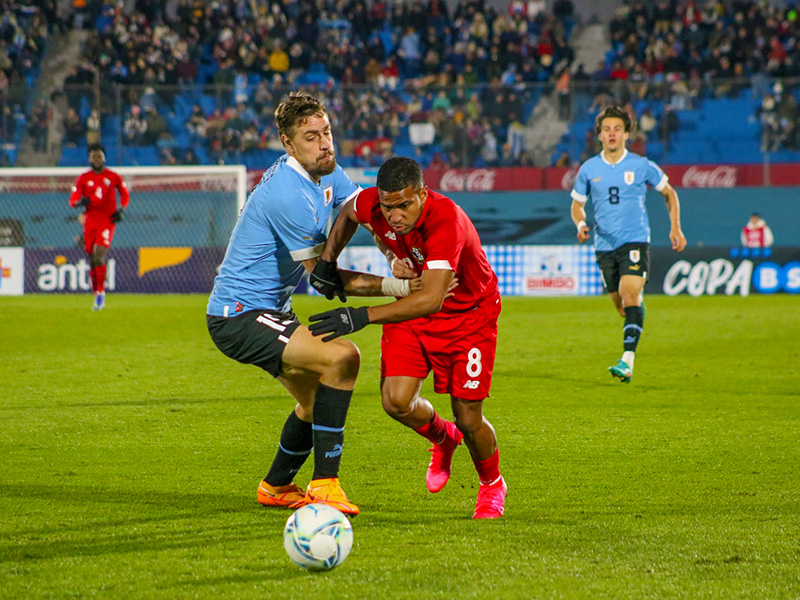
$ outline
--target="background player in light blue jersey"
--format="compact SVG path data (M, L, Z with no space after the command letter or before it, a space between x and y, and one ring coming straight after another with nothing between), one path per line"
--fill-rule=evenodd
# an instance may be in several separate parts
M625 146L631 130L631 118L623 108L615 106L606 109L598 115L595 127L602 146L601 153L587 160L580 168L572 192L571 216L577 228L577 238L581 244L590 238L590 229L587 225L585 207L587 201L591 200L595 218L595 245L597 261L602 273L605 285L617 310L625 319L623 331L624 351L621 359L608 370L622 382L629 383L632 377L635 353L642 332L644 316L643 303L643 291L649 268L649 252L650 230L645 201L648 184L664 196L671 223L670 238L673 250L682 251L686 246L686 239L680 226L680 207L677 193L662 170L653 162L643 157L628 152Z
M286 154L267 170L248 198L235 227L207 306L207 325L213 341L227 357L265 369L286 387L298 403L283 425L279 447L269 472L259 486L257 497L262 505L292 507L312 502L323 502L349 514L358 514L359 508L348 500L339 483L338 474L343 446L345 421L359 368L358 347L343 338L326 344L309 332L291 311L291 295L305 271L312 272L323 249L332 209L342 206L361 191L336 163L330 121L322 103L310 94L296 93L284 99L274 113ZM341 295L402 296L421 286L419 280L405 281L346 271L340 272ZM314 449L314 477L305 491L292 480Z

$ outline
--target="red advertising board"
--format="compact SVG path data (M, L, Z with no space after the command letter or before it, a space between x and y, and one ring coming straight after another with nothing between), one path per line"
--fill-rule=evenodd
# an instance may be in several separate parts
M463 191L477 192L502 191L570 190L572 186L577 169L559 168L534 168L505 168L425 170L425 180L429 186L442 192ZM663 167L675 187L714 188L755 187L768 185L775 186L789 186L800 185L800 163L770 165L768 173L763 165L676 165Z
M519 167L499 168L449 169L426 169L425 174L426 185L441 192L459 192L571 190L578 168L553 167L547 168ZM768 170L762 165L672 165L663 167L672 184L679 188L719 188L780 186L800 186L800 163L771 164ZM374 184L377 168L371 169L346 169L353 179L363 187ZM248 190L259 181L263 171L248 171Z

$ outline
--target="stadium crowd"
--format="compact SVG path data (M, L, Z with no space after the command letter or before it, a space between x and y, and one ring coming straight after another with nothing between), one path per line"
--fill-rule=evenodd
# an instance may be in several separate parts
M68 19L57 11L56 0L0 0L0 81L0 144L16 146L20 143L26 125L33 138L35 149L41 150L47 143L48 106L45 102L32 102L32 93L50 34L54 30L64 31L68 26ZM0 155L3 164L7 164L9 159L4 150Z
M453 148L468 148L453 159L472 162L483 153L488 162L515 162L522 154L519 130L535 99L526 84L551 81L556 71L570 65L574 53L566 41L574 26L572 0L559 0L547 11L543 0L513 1L504 14L478 0L461 0L452 12L442 0L368 3L361 0L347 2L296 0L260 5L256 14L250 2L227 0L211 3L181 0L173 17L158 3L140 0L131 14L109 4L86 27L91 29L86 62L97 67L103 82L125 86L121 102L125 114L119 130L126 145L161 143L163 160L174 163L183 153L185 139L172 116L183 116L192 144L200 142L214 162L235 159L240 153L273 146L271 112L278 97L290 88L309 87L326 96L327 103L337 108L334 114L343 155L370 165L400 136L417 148L432 146L425 131L433 126L442 155L449 157ZM81 104L75 99L68 120L76 124L67 142L80 141ZM104 106L116 106L113 88L105 84ZM214 101L201 102L195 86L206 86ZM79 67L67 84L85 83ZM189 100L191 107L184 115L174 102Z
M737 98L745 89L752 90L764 99L758 115L762 124L763 149L796 148L800 115L794 95L780 83L773 88L771 81L783 79L796 80L800 75L800 27L796 3L772 3L747 0L706 0L702 2L693 0L645 2L638 0L621 4L610 24L611 49L590 79L600 82L612 82L603 91L608 94L607 103L624 104L644 99L660 101L667 108L657 129L662 140L667 141L679 126L674 111L696 108L704 98Z
M65 144L76 146L110 136L129 147L159 147L162 162L233 162L253 152L281 149L274 132L272 110L280 96L290 89L307 88L323 96L331 110L344 164L362 166L375 165L393 152L412 155L426 165L433 161L454 166L530 164L524 144L524 125L542 94L555 92L561 121L590 116L609 103L635 106L639 113L640 138L667 141L680 125L676 111L697 107L703 98L734 97L747 85L764 96L764 108L758 114L770 143L793 147L799 115L790 88L777 98L769 82L772 77L798 77L800 49L796 9L750 0L622 2L609 25L613 45L594 71L574 64L574 51L569 42L576 20L571 0L511 0L503 13L479 0L459 0L452 10L444 0L316 0L253 3L241 0L180 0L173 15L156 0L136 0L132 12L119 3L78 0L84 4L73 16L73 25L89 31L85 62L75 68L64 86L71 101L65 121ZM86 87L99 76L100 101ZM594 150L596 141L587 139L585 153ZM59 22L50 1L50 17L40 17ZM116 118L116 127L104 127L108 117ZM553 160L570 161L557 151Z

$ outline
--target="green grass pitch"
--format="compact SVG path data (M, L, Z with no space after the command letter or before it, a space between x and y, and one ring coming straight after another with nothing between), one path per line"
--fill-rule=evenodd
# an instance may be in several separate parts
M622 324L607 298L505 299L493 391L484 411L498 433L502 469L509 485L506 515L498 521L471 521L478 482L465 447L457 450L450 484L437 496L426 493L427 442L383 414L378 395L379 327L372 326L352 337L362 350L362 369L349 416L341 477L350 498L361 506L362 514L353 520L355 547L345 563L331 572L311 574L293 565L283 551L281 531L289 512L259 507L255 500L256 486L269 467L281 425L293 406L283 388L258 369L228 360L213 347L204 326L204 296L128 296L111 294L105 312L91 313L89 296L2 298L0 313L0 598L309 598L313 599L800 598L800 300L795 297L648 297L646 323L632 384L623 386L606 372L621 354ZM302 318L329 305L324 300L300 297L294 303ZM439 412L449 417L449 401L424 387ZM311 473L308 464L296 480L305 486Z

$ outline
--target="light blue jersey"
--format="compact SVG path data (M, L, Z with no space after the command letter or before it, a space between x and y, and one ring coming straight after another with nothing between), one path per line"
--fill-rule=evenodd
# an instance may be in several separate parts
M251 193L233 230L225 256L208 302L207 315L231 317L253 309L273 310L287 312L291 309L291 295L305 273L301 261L321 255L326 241L332 210L341 206L362 190L353 183L341 167L337 166L333 173L322 177L319 184L315 183L296 159L284 154L263 175L261 180Z
M621 160L613 165L607 162L601 153L589 159L580 167L571 195L572 199L580 203L591 199L595 217L595 250L600 251L610 251L629 243L650 243L650 230L645 201L648 184L660 192L668 184L668 178L658 165L644 157L625 151Z

